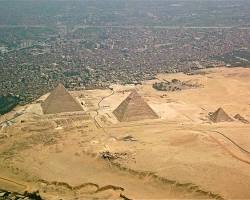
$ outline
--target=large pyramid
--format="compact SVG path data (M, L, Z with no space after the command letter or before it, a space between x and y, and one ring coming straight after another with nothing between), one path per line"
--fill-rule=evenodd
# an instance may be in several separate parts
M151 108L136 91L133 91L113 112L117 119L122 122L135 121L146 119L155 119L159 117L157 115Z
M218 109L213 113L210 115L210 120L215 123L222 122L230 122L234 120L221 108L220 108Z
M70 94L65 88L62 84L59 84L50 94L47 98L42 104L43 113L46 114L53 114L65 112L72 112L81 111L83 110L81 106Z

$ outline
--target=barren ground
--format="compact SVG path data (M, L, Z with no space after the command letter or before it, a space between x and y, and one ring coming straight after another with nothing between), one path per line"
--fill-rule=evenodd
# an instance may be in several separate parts
M202 199L250 199L250 124L245 124L239 121L220 123L211 123L208 118L208 113L212 112L221 107L232 117L238 113L250 121L250 69L236 68L219 68L204 71L195 75L173 74L159 74L157 80L147 81L137 86L128 86L114 85L112 90L75 91L70 93L83 103L85 112L55 115L43 115L39 101L23 107L18 107L13 111L0 117L0 188L21 192L27 190L38 190L44 199L126 199L171 199ZM138 91L161 118L154 120L146 120L128 123L118 122L112 112L127 96L134 87ZM152 84L157 81L170 80L174 78L201 84L199 88L173 92L160 92L152 88ZM104 151L114 155L114 159L104 159L101 155ZM39 100L46 99L46 95Z

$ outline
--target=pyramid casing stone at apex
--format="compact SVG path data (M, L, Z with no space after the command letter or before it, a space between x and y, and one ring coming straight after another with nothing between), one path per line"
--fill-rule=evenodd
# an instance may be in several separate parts
M123 122L136 121L147 119L156 119L159 117L158 116L153 110L143 99L136 91L133 91L113 112L113 113L119 121Z
M83 110L82 106L78 103L76 99L75 100L62 84L59 84L50 94L42 104L43 113L46 114L54 114L66 112L72 112L83 111Z

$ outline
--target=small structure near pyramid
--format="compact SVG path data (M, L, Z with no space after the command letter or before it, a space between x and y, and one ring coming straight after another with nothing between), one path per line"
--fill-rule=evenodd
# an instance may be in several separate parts
M234 119L238 120L243 123L249 124L249 121L239 114L236 114L234 117Z
M53 114L65 112L70 112L83 111L83 110L81 106L71 95L62 84L59 84L50 94L47 98L42 104L43 113L46 114Z
M157 119L158 117L157 115L152 109L143 99L136 91L133 91L113 112L117 119L122 122L137 121L147 119Z
M215 123L222 122L231 122L234 120L221 108L217 109L214 113L211 113L209 117L211 121Z

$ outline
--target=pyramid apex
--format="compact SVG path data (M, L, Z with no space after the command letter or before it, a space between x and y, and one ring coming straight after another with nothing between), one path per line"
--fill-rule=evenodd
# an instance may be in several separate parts
M138 94L137 90L135 89L133 89L130 94Z
M55 89L58 88L62 88L66 89L62 83L59 83L55 88Z
M225 110L221 107L220 107L216 110L219 111L223 111Z
M134 98L139 96L140 97L141 97L138 92L134 89L135 90L132 90L128 97L130 98Z

